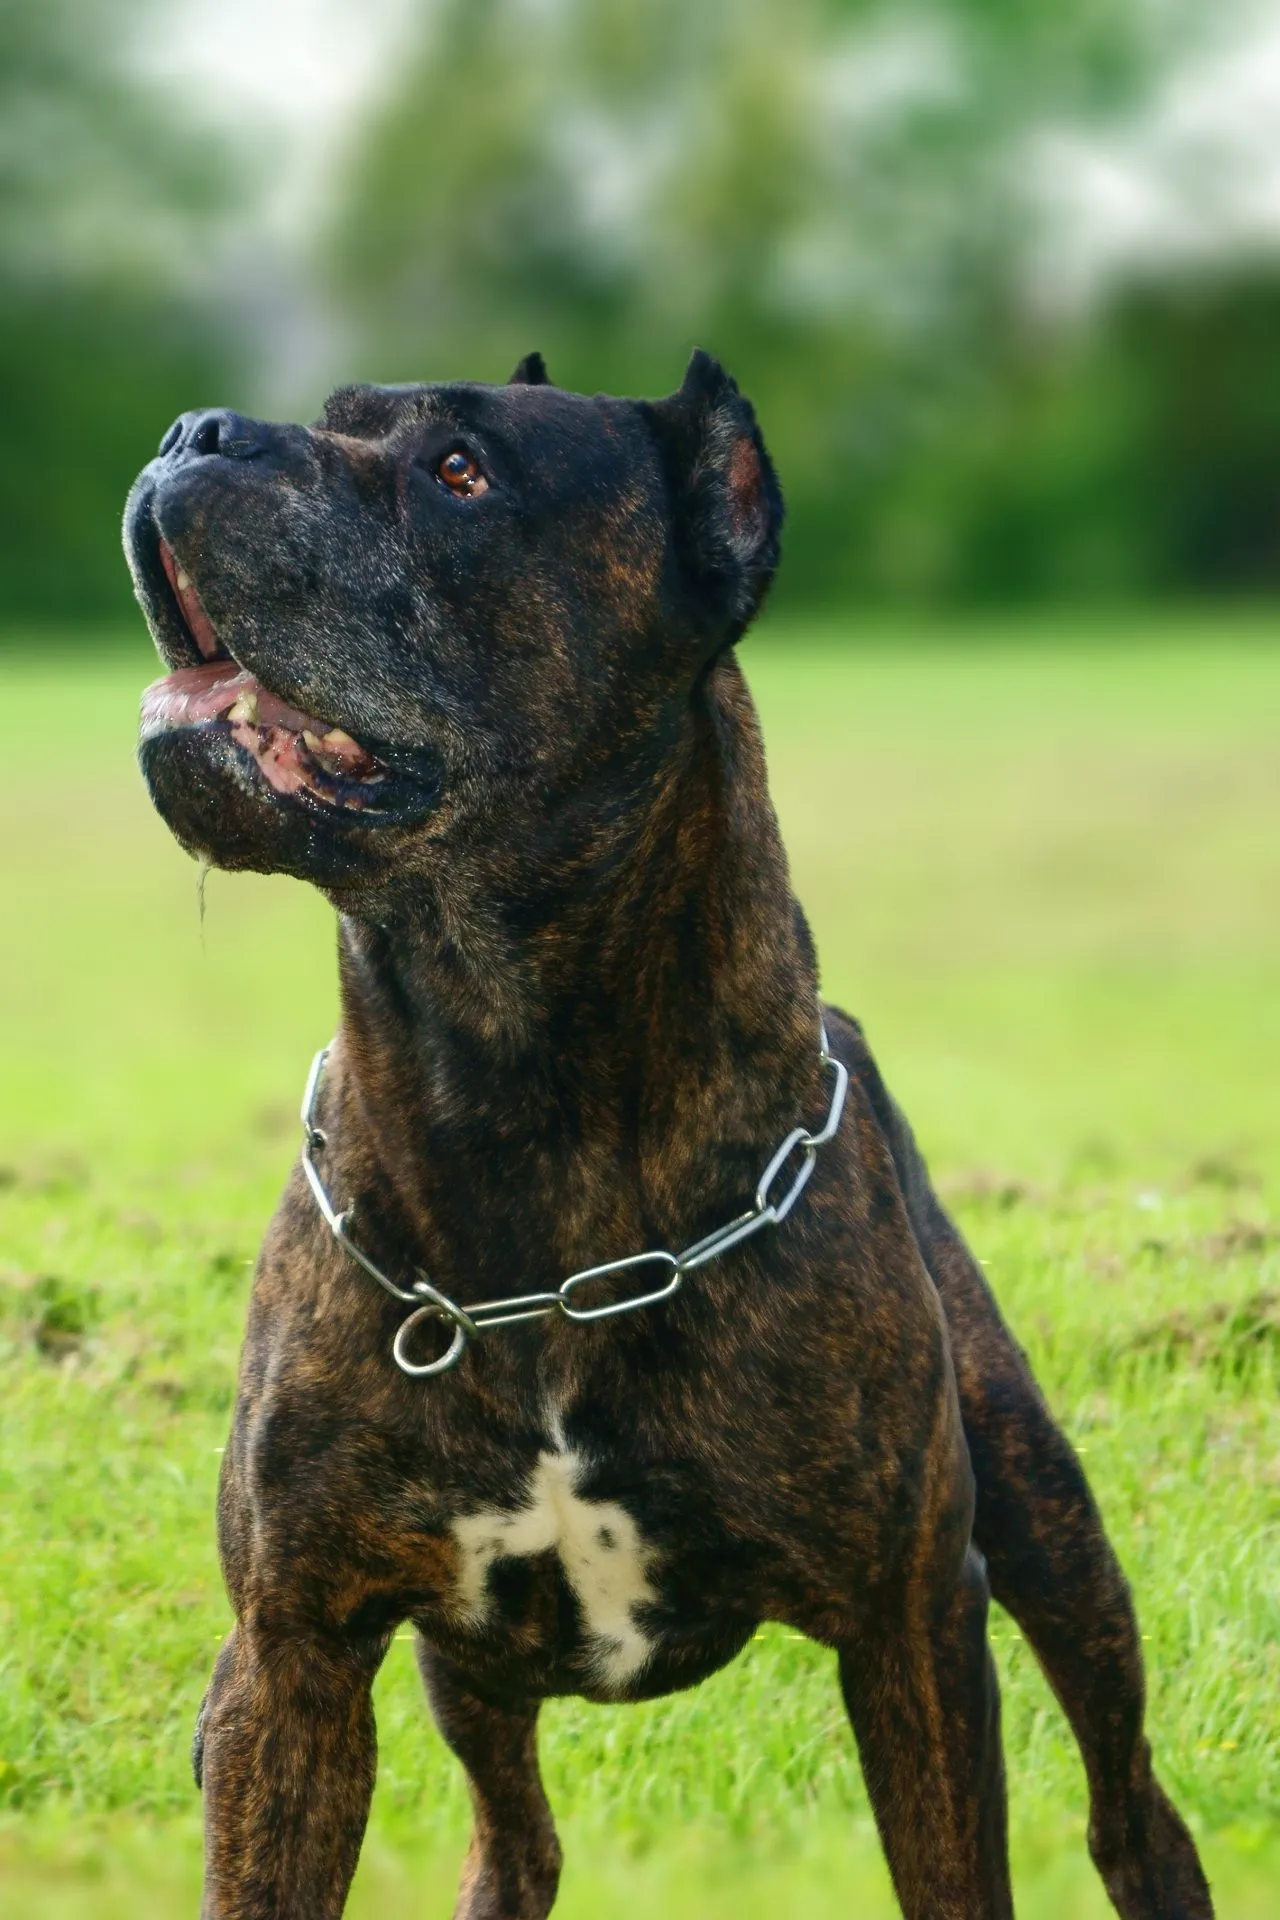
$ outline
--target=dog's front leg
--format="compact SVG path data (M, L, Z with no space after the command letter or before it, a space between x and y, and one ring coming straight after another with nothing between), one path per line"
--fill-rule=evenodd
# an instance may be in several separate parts
M863 1630L840 1652L842 1691L857 1738L864 1774L895 1888L907 1920L1013 1920L1007 1853L1006 1812L997 1679L986 1641L987 1585L982 1556L970 1548L957 1581L945 1591L923 1589L916 1581L900 1607L896 1602L870 1610Z
M555 1900L561 1865L561 1851L539 1773L536 1745L537 1706L499 1708L477 1698L461 1674L423 1640L418 1641L419 1664L440 1733L466 1768L474 1811L474 1831L464 1867L455 1920L544 1920Z
M197 1745L205 1802L205 1885L202 1920L335 1920L341 1915L363 1837L375 1775L376 1753L370 1690L386 1640L350 1641L320 1634L264 1628L241 1621L223 1646L201 1714Z

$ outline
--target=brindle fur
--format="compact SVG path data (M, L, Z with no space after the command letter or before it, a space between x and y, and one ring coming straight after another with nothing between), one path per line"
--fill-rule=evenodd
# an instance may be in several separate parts
M584 398L551 388L535 355L508 385L345 390L312 431L197 415L134 489L127 528L139 594L170 665L196 659L158 569L155 528L163 530L229 650L279 694L380 745L418 800L379 825L269 794L218 726L146 742L142 762L158 806L183 844L223 865L287 870L320 883L338 908L342 1020L323 1094L324 1178L384 1270L421 1270L461 1301L554 1284L574 1269L651 1246L680 1247L739 1212L777 1141L826 1112L815 958L772 813L756 716L733 648L774 571L782 502L750 408L714 362L696 355L680 392L661 404ZM843 1123L790 1219L695 1273L667 1305L600 1325L547 1320L487 1334L443 1377L412 1381L389 1358L403 1313L335 1245L295 1169L258 1265L219 1503L219 1546L237 1622L217 1661L195 1741L207 1812L207 1920L322 1920L343 1910L376 1771L370 1687L397 1626L412 1621L432 1711L470 1776L476 1823L457 1912L467 1920L540 1920L554 1900L561 1858L535 1757L538 1703L552 1693L618 1698L588 1660L572 1593L554 1554L494 1564L486 1628L459 1617L454 1518L517 1502L554 1420L586 1464L580 1497L622 1503L651 1549L653 1656L621 1693L635 1699L693 1685L733 1657L763 1620L782 1621L838 1652L841 1684L898 1897L910 1920L974 1920L1011 1914L997 1685L984 1629L992 1592L1034 1646L1082 1747L1091 1796L1090 1848L1125 1920L1201 1920L1212 1908L1191 1838L1152 1774L1133 1606L1075 1454L1054 1423L975 1263L943 1210L854 1021L825 1007L831 1044L852 1075ZM430 463L456 442L478 449L494 482L483 500L444 498Z

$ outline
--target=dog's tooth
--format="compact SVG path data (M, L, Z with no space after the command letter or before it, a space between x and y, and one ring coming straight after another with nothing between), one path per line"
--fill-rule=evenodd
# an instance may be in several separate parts
M340 728L335 727L328 730L323 737L323 744L329 751L338 752L344 752L350 750L360 751L358 744L349 734Z
M307 747L312 751L322 750L322 738L309 729L303 728L302 733L302 738Z
M258 696L256 692L246 691L239 696L227 713L227 718L232 721L240 721L255 725L258 725Z
M190 588L191 582L189 578L183 569L179 567L176 572L176 584L179 592L184 592Z

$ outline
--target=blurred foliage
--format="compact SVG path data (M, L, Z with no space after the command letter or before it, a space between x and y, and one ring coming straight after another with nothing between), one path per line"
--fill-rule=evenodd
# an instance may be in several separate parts
M1006 336L1000 358L980 375L874 503L869 568L881 567L876 583L957 601L1152 597L1263 592L1280 584L1280 275L1263 268L1190 283L1133 285L1090 326L1053 334L1029 329Z
M1176 0L940 0L932 7L883 6L864 0L517 0L441 0L356 158L334 248L335 276L370 369L380 377L500 377L529 346L542 347L563 385L651 392L670 388L695 342L718 352L758 403L792 508L783 590L793 597L901 596L953 600L1190 590L1280 580L1280 557L1265 536L1273 493L1265 474L1269 408L1250 408L1247 382L1267 375L1258 323L1265 287L1131 294L1090 325L1033 318L1027 291L1029 143L1047 124L1116 124L1210 31L1203 10ZM1207 333L1219 368L1214 384L1183 383Z
M157 13L149 0L0 0L0 383L4 422L0 483L0 615L66 619L122 611L130 596L119 547L120 514L128 486L172 414L223 387L231 357L203 312L194 260L233 187L227 158L191 132L131 70L126 57Z
M1280 422L1272 320L1280 317L1280 269L1260 258L1219 275L1116 287L1101 310L1048 311L1034 275L1054 253L1034 169L1046 130L1123 130L1249 1L1209 10L1194 0L723 0L424 0L406 10L400 44L310 212L310 288L258 221L274 186L272 150L248 115L212 134L200 78L148 85L140 53L163 43L180 0L0 0L0 619L101 617L129 602L116 531L126 488L174 413L214 399L295 408L299 339L334 340L333 378L500 378L533 345L565 386L653 393L675 386L693 344L718 352L756 402L783 475L791 512L782 592L793 601L898 598L942 603L1255 590L1280 585L1280 498L1270 475Z

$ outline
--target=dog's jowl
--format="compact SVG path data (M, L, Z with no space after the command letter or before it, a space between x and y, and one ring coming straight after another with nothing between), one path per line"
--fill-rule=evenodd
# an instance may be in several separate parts
M168 672L144 696L141 763L156 806L185 848L223 867L284 871L317 884L337 908L342 1024L306 1090L304 1147L258 1261L219 1503L220 1550L236 1623L218 1658L197 1728L210 1920L321 1920L341 1914L374 1787L373 1679L398 1626L411 1622L432 1711L470 1778L476 1820L458 1910L468 1920L540 1920L555 1899L560 1853L538 1773L535 1722L547 1695L636 1700L693 1684L735 1656L762 1621L781 1621L831 1647L899 1901L912 1920L1010 1915L998 1688L985 1637L990 1594L1018 1620L1071 1721L1089 1778L1091 1851L1116 1909L1130 1920L1202 1920L1212 1909L1191 1837L1152 1772L1134 1608L1075 1455L1053 1421L976 1265L943 1210L855 1022L819 1000L813 944L789 884L752 703L735 652L778 563L782 499L751 409L723 370L700 353L670 399L641 402L557 390L533 354L509 384L342 389L312 429L201 411L177 421L131 494L125 532L137 590Z

